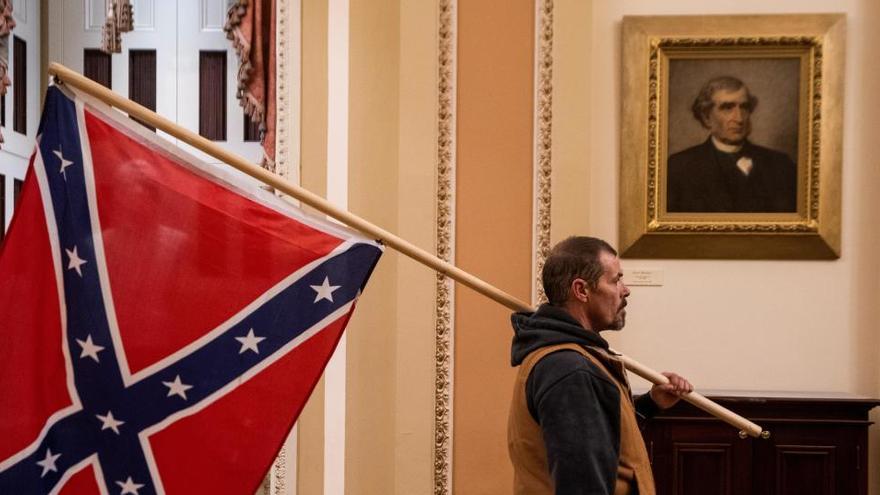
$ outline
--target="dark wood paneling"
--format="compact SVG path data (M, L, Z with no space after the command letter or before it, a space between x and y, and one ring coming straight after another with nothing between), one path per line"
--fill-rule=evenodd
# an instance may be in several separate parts
M675 475L673 486L673 492L677 495L702 495L710 493L720 495L730 495L731 451L731 446L727 444L693 443L676 443L673 447L673 471Z
M0 98L0 126L6 127L6 94L3 94Z
M199 134L206 138L217 141L226 141L226 119L227 115L226 106L226 51L201 51L199 61Z
M737 397L712 397L716 402L756 422L772 433L769 439L738 438L736 430L683 401L647 422L643 434L650 453L658 495L710 494L787 495L867 495L868 460L867 455L868 412L880 402L872 399L833 399Z
M777 467L777 495L833 495L835 486L835 446L800 446L776 445Z
M84 75L89 78L112 90L112 72L111 55L104 52L98 49L92 49L88 48L84 50Z
M156 106L157 77L156 70L156 50L129 50L129 98L134 101L151 110L156 111ZM146 127L154 131L155 128L137 119L134 119Z
M25 41L20 38L14 36L13 49L13 93L14 97L13 106L13 130L23 134L27 134L27 46Z

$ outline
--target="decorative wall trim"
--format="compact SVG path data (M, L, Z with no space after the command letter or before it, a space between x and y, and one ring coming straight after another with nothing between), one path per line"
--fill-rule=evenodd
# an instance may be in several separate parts
M436 232L437 256L447 262L454 262L455 149L456 13L456 0L439 0L438 95L438 151L436 204L437 217ZM450 495L452 488L452 465L453 343L454 339L453 318L454 285L452 281L437 273L436 284L435 342L435 408L434 431L434 495Z
M287 1L278 1L276 5L276 93L276 108L275 157L269 157L275 161L276 172L284 178L292 179L289 172L290 162L290 150L288 145L289 139L288 135L291 118L291 103L287 95L288 79L286 59L288 55L287 37L289 36L287 18Z
M286 481L287 457L287 451L286 447L282 447L273 464L271 472L271 477L268 477L272 495L281 495L287 493L285 479ZM295 493L295 486L292 492ZM268 488L265 493L269 493Z
M535 181L534 242L533 303L541 303L546 301L541 281L541 272L547 255L551 246L550 232L551 228L551 159L552 129L553 21L553 0L537 0L536 39L536 74L535 111L536 115L535 126Z
M292 159L292 151L288 141L299 138L299 133L289 137L292 128L297 126L291 124L293 118L299 119L299 109L288 96L288 85L300 83L293 78L298 78L300 71L288 66L287 59L291 48L296 51L297 47L289 47L288 38L296 34L296 26L291 26L288 18L290 6L287 1L278 1L276 5L276 110L275 157L276 173L289 180L299 183L299 175L298 170L291 171L291 165L298 164L298 160ZM286 480L296 480L295 472L290 475L289 470L296 471L296 444L290 445L285 442L273 463L257 495L270 495L295 494L297 490L295 483L288 489ZM299 2L295 2L294 8L298 8ZM288 455L289 447L293 454Z

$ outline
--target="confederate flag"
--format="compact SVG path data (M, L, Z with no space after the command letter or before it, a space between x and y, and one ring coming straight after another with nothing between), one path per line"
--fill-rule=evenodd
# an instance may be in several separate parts
M35 151L10 233L0 251L0 494L67 493L153 494L158 493L253 494L323 370L380 255L382 247L342 227L307 215L243 178L204 165L111 109L56 86L49 88Z

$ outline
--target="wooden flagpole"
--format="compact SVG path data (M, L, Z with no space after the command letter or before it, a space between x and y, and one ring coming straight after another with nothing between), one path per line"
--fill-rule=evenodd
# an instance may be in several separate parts
M243 158L222 148L211 141L110 90L88 78L60 64L54 62L49 65L48 72L61 82L71 86L156 128L214 157L321 212L373 238L381 240L384 244L495 301L515 311L533 311L530 305L393 234L345 210L339 209L323 198L282 178ZM770 435L756 424L740 416L695 392L691 392L683 399L739 429L741 437L749 436L766 438ZM655 384L669 383L665 376L622 354L620 357L628 370Z

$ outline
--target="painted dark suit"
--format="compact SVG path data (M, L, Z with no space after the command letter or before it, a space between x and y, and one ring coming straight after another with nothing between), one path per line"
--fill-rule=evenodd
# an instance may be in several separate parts
M713 145L710 138L701 144L671 155L668 161L667 212L796 212L797 180L797 166L786 154L745 141L738 153L726 153L719 150ZM752 169L747 176L735 164L742 156L752 159Z

